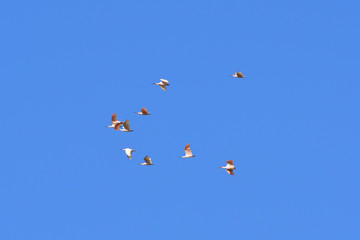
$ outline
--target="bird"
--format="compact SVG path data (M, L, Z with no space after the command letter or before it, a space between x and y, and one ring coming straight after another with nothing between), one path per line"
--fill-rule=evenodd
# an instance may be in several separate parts
M118 123L120 123L120 127L122 123L123 125L123 122L122 121L118 121L117 118L116 113L113 113L111 119L112 125L106 126L110 128L115 128L115 125Z
M140 112L135 112L139 115L150 115L152 114L148 113L147 109L144 107L143 107Z
M185 156L181 156L181 158L188 158L195 157L195 155L193 155L190 149L190 144L187 144L184 149L185 153Z
M123 149L121 149L125 151L126 155L130 161L131 159L132 154L135 150L134 149L127 148Z
M125 120L127 121L123 122L123 128L120 128L121 124L122 123L119 123L115 124L115 125L114 129L117 130L125 132L131 132L134 130L130 130L129 120Z
M166 86L170 86L169 83L169 81L165 79L160 79L160 82L158 83L153 83L156 85L160 86L162 90L166 91Z
M227 165L224 167L219 167L222 168L226 169L227 173L231 175L235 175L234 174L233 170L236 169L233 163L233 160L228 160L226 161Z
M151 160L151 159L148 155L144 157L144 161L146 161L144 163L140 163L140 165L154 165Z
M241 72L237 72L234 74L229 76L232 76L236 78L245 78L245 77Z

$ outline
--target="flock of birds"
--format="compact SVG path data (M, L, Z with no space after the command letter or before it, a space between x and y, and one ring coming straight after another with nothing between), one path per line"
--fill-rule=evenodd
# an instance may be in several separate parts
M118 121L116 113L113 113L111 117L111 125L107 126L108 128L112 128L116 131L128 132L132 132L131 128L130 127L129 120L122 121ZM234 175L234 169L236 169L233 163L233 160L227 160L226 162L226 166L219 167L225 169L228 174L233 175ZM182 158L190 158L195 157L190 149L190 144L186 144L185 149L184 147L185 155L180 157ZM166 91L166 87L170 85L168 80L164 79L160 79L160 82L153 84L160 86L160 88L164 91ZM132 153L136 150L129 148L123 148L125 149L121 149L126 152L125 153L128 159L131 160L132 158ZM151 160L151 159L148 155L144 157L144 162L139 164L142 165L154 165ZM151 115L145 107L143 107L139 112L135 112L139 115ZM231 76L237 78L244 78L244 76L241 72L237 72L234 74L229 76Z

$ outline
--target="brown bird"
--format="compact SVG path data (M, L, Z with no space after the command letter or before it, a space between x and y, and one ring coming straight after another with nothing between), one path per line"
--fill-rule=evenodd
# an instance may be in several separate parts
M233 170L237 168L234 167L233 160L229 160L225 162L228 164L224 167L219 167L222 168L226 169L227 173L231 175L235 175L234 174Z
M169 83L169 81L165 79L160 79L160 82L158 83L153 83L156 85L160 86L162 90L166 91L166 86L170 86Z
M123 125L123 122L122 121L118 121L117 118L116 113L113 113L111 119L111 121L112 125L106 126L110 128L115 128L115 125L118 123L120 123L120 127L122 123Z
M185 153L185 156L181 156L181 158L188 158L195 157L195 155L193 155L190 149L190 144L187 144L184 149Z
M114 129L117 130L125 132L131 132L134 130L130 130L129 120L126 120L123 124L123 128L120 128L121 124L122 123L119 123L115 124L115 125Z
M139 115L150 115L152 114L148 113L147 109L144 107L143 107L140 112L135 112Z
M140 163L140 165L154 165L152 162L150 157L148 156L147 155L144 159L145 162L144 163Z
M237 72L234 74L229 76L232 76L236 78L245 78L245 77L241 72Z

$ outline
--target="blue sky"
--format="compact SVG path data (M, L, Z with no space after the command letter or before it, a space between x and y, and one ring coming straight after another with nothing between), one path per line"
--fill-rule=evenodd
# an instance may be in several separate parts
M283 240L294 239L360 239L359 222L359 95L358 71L360 47L358 3L354 1L254 1L2 1L0 5L1 42L1 139L0 184L2 195L0 199L0 238L8 240L137 239L266 239ZM120 120L129 119L134 133L119 133L105 127L114 111ZM221 167L231 158L237 167L235 176L229 176ZM168 79L171 85L166 92L151 84L162 78ZM186 143L190 144L196 158L180 159ZM156 165L148 167L137 165L148 154ZM153 114L148 117L138 116L134 113L144 106ZM129 161L122 150L126 146L137 150ZM244 72L246 79L237 79L230 77L236 71Z

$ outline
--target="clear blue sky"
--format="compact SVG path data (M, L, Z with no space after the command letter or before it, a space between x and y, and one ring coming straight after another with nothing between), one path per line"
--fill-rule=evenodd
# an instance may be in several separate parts
M1 82L0 95L1 104L0 219L0 239L5 240L27 240L210 239L283 240L360 239L359 226L359 168L359 103L359 3L355 1L259 1L9 1L0 3ZM129 119L134 133L119 133L105 127L114 111L120 120ZM237 168L233 177L220 168L230 159L234 160ZM185 143L190 143L196 158L180 159ZM162 78L168 79L171 85L166 92L151 84ZM138 165L148 153L156 165L148 167ZM153 114L148 117L138 116L134 113L144 106ZM132 161L122 151L124 147L136 148ZM246 75L246 79L235 79L228 75L240 70Z

